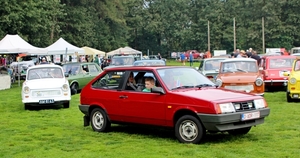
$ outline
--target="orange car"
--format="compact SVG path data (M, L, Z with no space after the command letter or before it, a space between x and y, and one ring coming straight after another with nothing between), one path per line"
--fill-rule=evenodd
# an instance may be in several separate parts
M232 58L230 59L226 59L222 61L220 67L219 74L216 80L216 85L219 87L232 90L241 91L248 93L264 96L264 82L260 72L259 71L257 62L255 59L247 58Z

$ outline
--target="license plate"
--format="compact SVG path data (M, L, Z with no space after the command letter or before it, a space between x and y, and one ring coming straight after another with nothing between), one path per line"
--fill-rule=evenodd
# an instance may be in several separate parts
M54 103L54 99L49 99L45 100L39 100L39 104L50 104Z
M260 113L258 110L257 112L245 113L241 115L241 120L243 121L248 120L255 119L260 117Z

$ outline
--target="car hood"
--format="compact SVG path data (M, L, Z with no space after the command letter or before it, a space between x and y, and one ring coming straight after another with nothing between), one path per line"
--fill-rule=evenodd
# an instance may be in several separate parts
M28 80L23 83L23 86L27 86L31 88L29 89L46 89L53 88L62 87L63 84L68 84L67 80L65 79L38 79L34 80Z
M219 75L219 76L221 79L223 83L230 83L228 82L232 83L247 82L253 82L258 78L257 73L234 73L234 75L231 73L227 73L225 74Z
M222 102L233 102L238 100L241 101L246 100L250 100L262 98L261 96L256 96L251 94L238 92L233 91L221 88L203 88L201 89L188 89L179 91L180 95L188 98L192 98L204 100L209 102L213 102L217 103Z

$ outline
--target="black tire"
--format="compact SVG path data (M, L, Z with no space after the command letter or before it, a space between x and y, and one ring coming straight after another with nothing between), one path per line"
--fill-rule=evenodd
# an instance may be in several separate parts
M244 135L248 133L251 129L251 127L247 127L245 128L237 129L228 131L229 134L234 135Z
M290 102L288 103L293 102L293 100L289 95L288 91L286 94L287 103L288 102Z
M101 132L103 132L108 131L111 126L111 123L107 116L106 112L103 112L105 111L99 108L94 108L96 109L93 109L90 115L91 124L94 131Z
M70 87L71 91L71 95L73 95L77 94L78 90L78 86L79 87L77 83L72 83L72 85Z
M196 144L200 143L200 142L205 135L206 130L205 130L203 126L199 120L193 116L189 115L185 115L183 116L177 120L175 127L175 134L180 143L191 143Z
M69 100L68 102L63 103L63 107L65 108L69 108L70 104Z
M31 109L30 108L30 105L25 103L24 105L24 109L27 110Z

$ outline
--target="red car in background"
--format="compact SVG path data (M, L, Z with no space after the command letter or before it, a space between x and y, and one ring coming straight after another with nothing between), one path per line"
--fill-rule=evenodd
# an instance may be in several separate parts
M283 75L284 72L289 72L292 70L292 66L293 62L296 58L296 56L285 55L271 56L265 55L267 56L262 56L261 59L260 64L259 64L261 72L263 76L263 79L265 83L265 88L268 89L274 89L287 86L288 78L288 77Z

